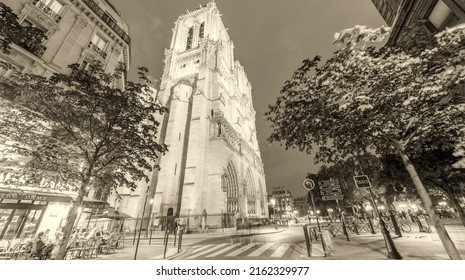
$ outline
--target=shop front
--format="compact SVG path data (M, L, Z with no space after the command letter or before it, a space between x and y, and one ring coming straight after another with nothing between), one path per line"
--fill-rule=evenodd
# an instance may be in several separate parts
M33 238L38 232L43 231L50 230L50 238L57 231L61 231L66 221L67 215L72 205L73 199L73 193L52 193L40 191L35 191L15 189L6 189L0 188L0 240L4 239L25 238ZM104 201L87 198L84 198L82 205L82 210L90 211L96 213L102 212L107 207L108 203Z
M30 192L22 190L0 189L0 239L29 238L33 237L36 233L45 215L47 208L51 205L62 204L69 205L72 200L72 197L62 194L39 192Z

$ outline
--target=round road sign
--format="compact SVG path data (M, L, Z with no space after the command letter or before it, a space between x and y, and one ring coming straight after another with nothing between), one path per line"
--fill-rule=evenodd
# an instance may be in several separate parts
M303 182L303 184L304 188L310 191L315 187L315 184L313 180L309 179L305 179Z

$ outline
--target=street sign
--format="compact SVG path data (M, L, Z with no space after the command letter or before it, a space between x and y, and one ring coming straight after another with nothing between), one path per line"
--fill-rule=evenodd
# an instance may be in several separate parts
M310 191L314 189L313 188L315 187L315 184L313 180L309 179L305 179L303 182L303 184L304 188Z
M339 185L339 184L337 180L326 180L324 181L318 181L318 185L321 187L322 186L328 186Z
M372 187L368 177L367 175L358 175L353 177L357 188L360 189L368 189Z
M319 181L318 183L323 202L324 201L333 200L342 200L343 198L342 191L337 180L327 180L325 181Z
M336 200L341 200L343 199L343 195L341 194L336 194L334 195L322 195L322 199L323 201Z

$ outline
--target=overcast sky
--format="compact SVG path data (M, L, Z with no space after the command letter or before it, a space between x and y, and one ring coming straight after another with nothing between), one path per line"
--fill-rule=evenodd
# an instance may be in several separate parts
M286 151L276 143L270 146L266 140L271 133L270 124L263 116L269 104L274 104L284 81L290 78L294 70L298 68L303 59L320 54L324 60L330 57L336 48L331 44L335 32L357 25L366 25L371 28L386 25L370 0L216 0L224 23L235 46L235 59L241 62L252 85L253 104L257 113L256 125L261 154L264 163L267 188L270 194L273 185L282 185L288 188L295 197L306 194L301 184L307 172L317 171L318 167L313 162L313 155L302 154L297 151ZM142 66L148 67L151 75L157 79L161 79L165 47L169 48L175 21L183 13L197 9L200 4L206 4L210 0L111 0L130 27L130 36L132 40L132 59L129 77L134 80L137 67Z

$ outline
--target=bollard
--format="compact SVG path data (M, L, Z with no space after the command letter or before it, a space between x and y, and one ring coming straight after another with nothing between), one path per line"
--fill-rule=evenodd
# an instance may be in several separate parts
M180 252L182 247L182 243L183 231L185 229L181 229L179 234L178 249L178 253Z
M167 241L167 237L169 233L167 229L165 229L164 237L163 241L164 239L163 245L166 245Z
M345 222L343 219L342 224L343 232L346 237L347 241L350 241L348 233Z
M306 242L308 256L311 257L311 249L312 251L311 244L311 237L309 237L308 229L306 225L303 226L305 240Z
M174 233L174 242L173 247L176 247L177 235L177 231L175 228Z
M135 245L136 236L137 232L137 229L135 229L134 234L133 241L133 245Z
M136 234L137 232L138 219L136 219L135 231L134 232L133 245L135 245Z
M169 231L166 231L166 233L167 233L165 237L164 244L165 245L163 258L165 259L166 257L167 248L168 244L169 235Z
M369 216L368 219L368 220L370 228L372 234L376 234L376 233L373 226L372 220Z

